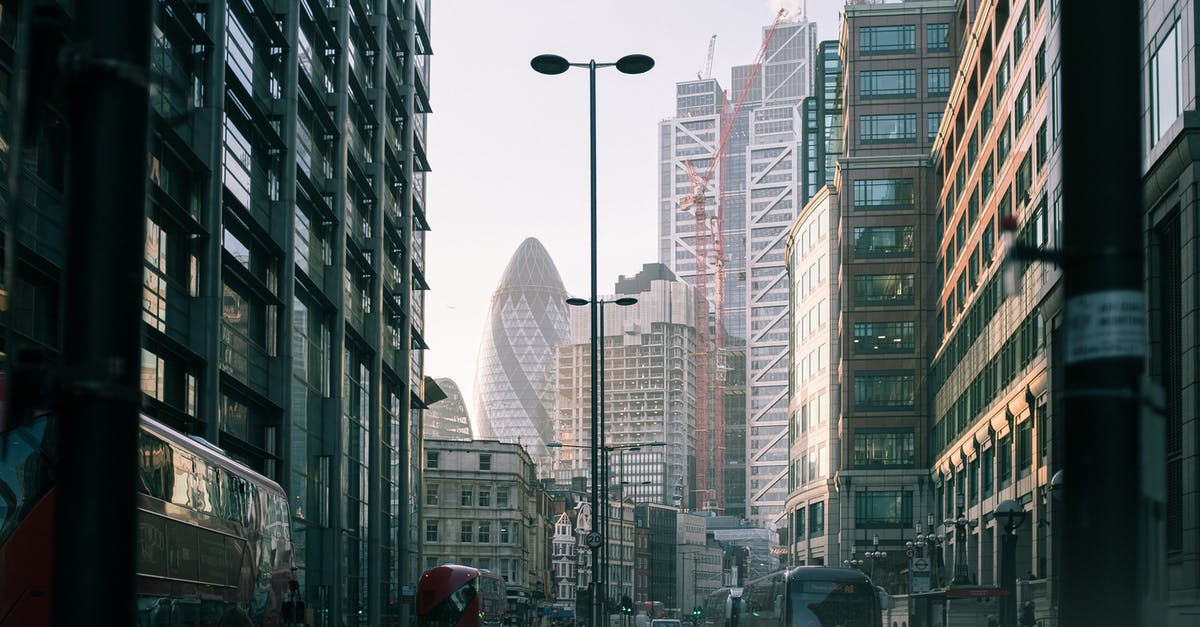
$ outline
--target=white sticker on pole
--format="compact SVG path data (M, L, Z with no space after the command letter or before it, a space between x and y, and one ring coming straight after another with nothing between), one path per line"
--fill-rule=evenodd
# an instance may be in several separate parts
M1114 358L1140 358L1146 355L1147 347L1145 297L1143 292L1138 290L1109 290L1080 295L1069 299L1066 305L1066 363L1075 363L1092 360Z

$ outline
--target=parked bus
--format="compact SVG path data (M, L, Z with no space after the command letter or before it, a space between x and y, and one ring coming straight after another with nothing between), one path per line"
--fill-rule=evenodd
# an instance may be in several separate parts
M742 595L743 607L737 627L882 627L882 610L885 602L881 594L866 576L856 570L814 566L803 566L761 577L745 585Z
M136 584L138 624L148 626L214 626L220 624L278 625L292 574L292 554L286 496L278 484L234 460L212 444L185 436L143 415L138 436L138 463L136 553ZM58 421L54 414L45 414L0 436L0 627L23 627L51 624L53 547Z
M417 627L499 627L507 622L507 594L505 580L495 572L459 565L447 564L426 570L419 579L416 596Z

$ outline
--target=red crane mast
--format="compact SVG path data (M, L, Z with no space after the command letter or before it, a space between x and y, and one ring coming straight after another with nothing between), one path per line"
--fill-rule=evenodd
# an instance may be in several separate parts
M693 210L695 218L694 239L695 272L696 360L696 473L694 485L698 509L717 510L724 508L724 370L720 368L710 374L709 351L720 359L724 345L723 326L724 269L725 259L723 244L723 194L728 187L724 178L726 173L725 162L729 137L768 52L774 34L787 12L781 8L764 35L761 47L732 108L727 106L722 93L718 141L704 171L698 174L692 159L684 162L685 169L692 183L692 193L681 200L680 210ZM714 215L709 216L706 207L709 182L719 169L722 177L720 188L716 190ZM713 345L709 345L708 271L711 263L714 278L713 309ZM712 241L712 256L708 255L710 237ZM713 475L710 483L710 467Z

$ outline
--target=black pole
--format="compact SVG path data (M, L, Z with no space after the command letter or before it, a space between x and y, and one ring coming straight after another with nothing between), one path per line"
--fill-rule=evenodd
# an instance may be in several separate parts
M1065 343L1065 520L1063 590L1060 617L1064 626L1141 624L1140 568L1144 562L1138 522L1141 505L1142 456L1138 406L1146 353L1140 146L1140 8L1141 3L1124 0L1061 3L1063 106Z
M149 100L147 79L153 7L149 0L128 1L118 9L101 2L76 3L77 56L66 60L69 137L65 295L64 367L55 532L53 616L56 626L136 624L134 589L136 453L140 398L141 324Z
M599 415L599 446L601 453L601 516L604 541L601 554L601 570L600 579L603 584L600 604L604 621L603 626L607 627L607 619L609 612L608 598L609 588L610 527L609 512L610 490L611 486L609 478L609 448L606 441L605 390L605 349L604 334L605 300L599 300L596 304L598 314L598 364L597 383Z
M1011 627L1015 625L1016 607L1016 542L1015 531L1010 524L1006 524L1002 527L1000 548L1001 556L999 575L1001 586L1008 594L1000 599L1000 625L1004 627Z
M590 60L588 65L589 71L589 129L590 151L590 245L591 371L593 380L591 406L591 458L592 463L591 474L592 481L591 504L594 531L603 534L603 529L599 524L602 519L599 500L600 461L599 456L601 441L599 406L601 391L598 380L598 351L597 347L598 321L597 240L597 171L596 92L596 61ZM593 587L591 618L593 627L600 627L600 598L603 591L603 583L600 565L600 544L591 547L592 555ZM606 541L601 534L601 542Z

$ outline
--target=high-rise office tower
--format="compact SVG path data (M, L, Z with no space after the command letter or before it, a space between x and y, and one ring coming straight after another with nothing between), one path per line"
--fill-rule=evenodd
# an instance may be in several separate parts
M424 398L423 365L426 139L430 0L256 2L212 0L205 2L158 2L151 46L150 115L143 308L142 395L144 412L187 434L202 436L242 462L280 482L287 493L300 592L309 607L331 624L406 622L399 591L416 583L418 563L411 493L419 473L412 448ZM3 351L41 350L47 364L57 363L62 347L60 310L65 288L64 209L66 131L62 103L18 100L13 80L3 80L0 101L6 119L40 119L22 132L35 160L16 150L0 152L4 169L25 167L20 199L5 206L5 224L14 230L15 285L6 286L8 309L28 313L7 318L12 342ZM15 23L24 13L59 9L69 28L79 2L5 3L0 22L0 74L13 78L28 44ZM16 104L37 108L37 118L15 116Z
M606 300L602 319L605 445L617 449L608 453L608 476L612 498L689 508L690 484L695 464L694 419L695 394L694 353L694 295L691 286L675 277L665 265L648 263L635 277L621 277L616 286L616 295ZM555 432L563 447L555 454L554 475L557 485L570 485L572 478L590 476L591 419L592 372L589 309L575 306L570 311L571 334L558 350ZM616 306L614 299L633 296L638 302L627 306ZM638 446L662 441L665 446Z
M787 284L783 256L787 229L801 207L803 100L811 91L817 26L802 14L764 29L765 49L761 63L733 68L731 85L726 93L713 78L678 83L676 116L660 123L660 260L693 285L704 285L709 305L708 328L698 335L706 362L700 373L711 381L698 389L715 391L712 397L698 402L698 446L712 463L700 468L698 508L715 510L767 524L775 521L786 497L787 353ZM699 221L688 199L694 192L688 169L703 171L718 161L707 187L704 220ZM723 123L731 127L723 154L718 151Z
M473 430L476 437L520 444L526 447L543 477L549 474L549 451L544 444L555 441L553 415L555 390L554 365L556 347L565 341L568 333L567 294L555 265L543 245L535 238L527 238L521 244L507 265L493 296L479 351L475 388Z
M823 62L824 89L840 86L839 102L817 103L845 115L818 119L814 135L845 138L832 172L822 172L827 164L811 151L809 172L831 183L819 186L790 230L788 256L792 287L792 401L790 495L787 503L785 543L792 563L840 565L853 558L868 561L876 580L892 591L904 585L905 543L914 537L928 475L925 381L930 339L926 324L932 306L927 245L938 195L929 155L950 90L957 42L963 35L951 0L916 0L912 2L847 5L838 48L844 80L830 82L829 61ZM821 128L826 122L840 118L839 129ZM831 52L831 45L822 43L823 57Z

